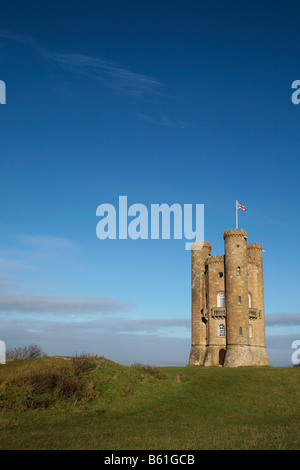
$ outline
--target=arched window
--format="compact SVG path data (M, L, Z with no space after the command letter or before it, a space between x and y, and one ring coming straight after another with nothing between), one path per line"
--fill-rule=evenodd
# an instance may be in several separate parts
M225 325L223 324L219 324L218 327L218 336L221 337L225 337Z
M249 323L249 338L252 338L253 334L252 324L251 326Z
M237 274L240 275L241 273L241 269L238 265L237 270Z
M238 299L238 303L241 304L241 296L239 296Z
M248 305L250 309L252 305L251 299L251 295L249 294L248 294Z
M242 327L240 327L239 330L239 334L241 337L242 333Z
M218 293L217 300L217 307L226 307L226 298L225 293Z

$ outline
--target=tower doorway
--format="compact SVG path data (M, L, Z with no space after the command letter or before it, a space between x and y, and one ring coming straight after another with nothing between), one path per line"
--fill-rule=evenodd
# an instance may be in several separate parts
M219 365L222 366L223 366L225 357L226 350L224 349L220 349L219 354Z

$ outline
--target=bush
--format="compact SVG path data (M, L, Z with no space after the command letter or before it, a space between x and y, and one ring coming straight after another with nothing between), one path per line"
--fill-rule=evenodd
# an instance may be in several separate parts
M45 354L39 346L35 344L31 344L31 345L23 347L17 347L11 348L6 351L6 358L7 360L12 359L14 360L19 359L36 358L41 357L45 357Z
M46 359L47 362L41 361L26 362L15 370L13 369L10 374L2 384L1 391L0 408L20 408L27 409L46 408L59 402L73 402L84 399L84 383L77 374L87 366L86 363L81 361L75 361L77 366L76 375L71 363L55 366L51 360ZM87 398L89 401L96 397L94 384L87 391Z
M158 368L153 366L140 364L141 363L135 363L130 366L145 373L159 380L164 380L168 377L164 374L161 374L161 373Z
M65 400L70 398L74 395L76 394L78 398L78 396L80 391L80 387L78 385L76 381L72 376L68 375L62 375L58 378L57 385L58 393L58 397Z
M51 392L55 389L57 382L57 376L54 372L48 371L33 370L23 377L23 382L28 385L33 393L44 393Z
M73 366L74 375L76 376L88 370L91 366L91 361L90 356L85 354L82 354L79 356L72 357L72 368Z

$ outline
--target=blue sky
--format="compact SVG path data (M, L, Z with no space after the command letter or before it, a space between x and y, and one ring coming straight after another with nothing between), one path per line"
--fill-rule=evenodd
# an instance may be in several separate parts
M68 9L59 2L11 1L0 9L0 79L6 82L7 104L0 106L0 333L8 347L37 342L49 354L98 353L121 363L187 364L190 344L190 253L184 249L185 240L99 240L96 236L96 207L104 202L117 205L119 195L128 195L128 203L205 204L205 238L213 244L213 254L224 254L223 231L235 225L235 199L247 205L247 213L240 213L240 225L247 230L249 241L260 241L265 248L264 264L267 346L272 365L291 365L292 341L300 338L299 279L299 138L300 108L291 102L292 82L300 78L300 54L299 5L297 1L213 2L180 1L168 2L75 1Z

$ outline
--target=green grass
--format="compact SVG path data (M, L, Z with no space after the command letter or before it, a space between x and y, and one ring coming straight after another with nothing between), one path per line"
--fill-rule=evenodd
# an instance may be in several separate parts
M300 449L299 412L300 394L300 368L244 368L232 369L185 367L173 367L155 368L140 366L126 367L102 358L77 358L76 359L48 358L11 361L0 367L0 449L82 449L131 450L141 449L158 450L235 449Z

